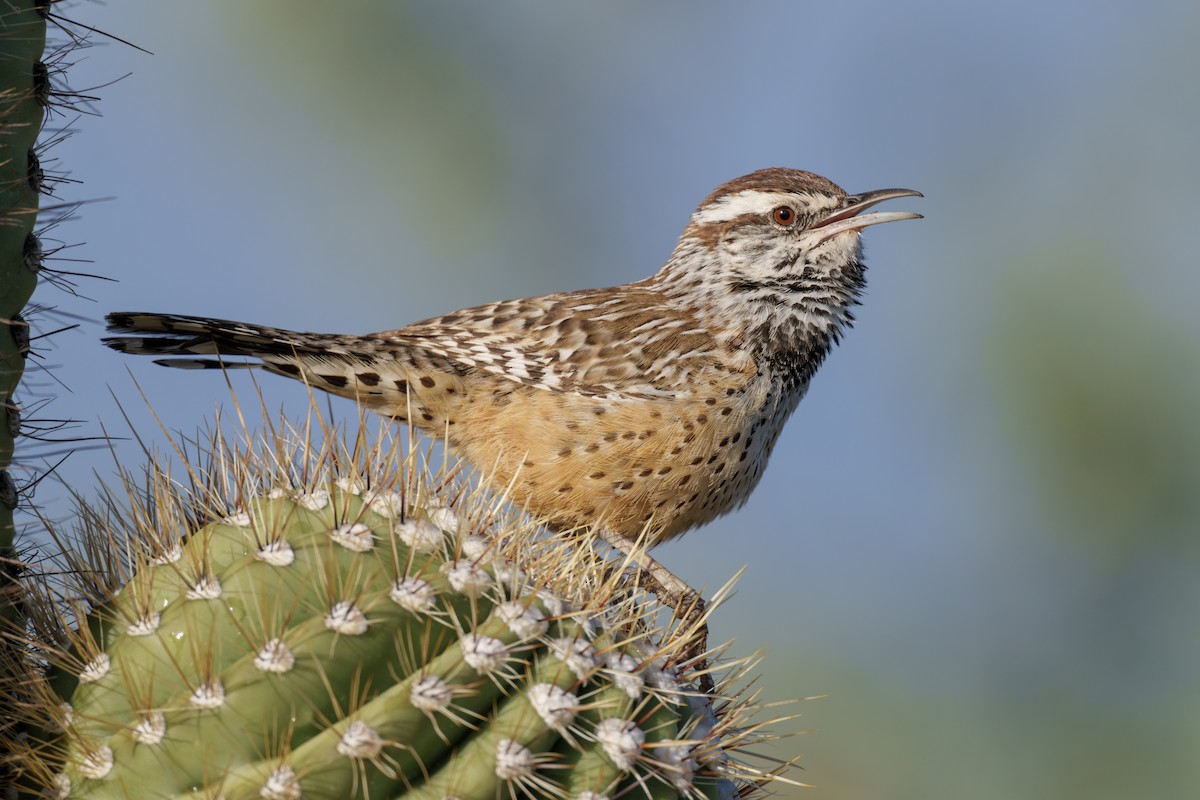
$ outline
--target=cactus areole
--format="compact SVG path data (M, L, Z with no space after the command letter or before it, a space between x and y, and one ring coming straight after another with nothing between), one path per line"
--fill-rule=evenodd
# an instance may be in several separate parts
M386 471L297 445L290 457L235 454L222 442L188 490L155 465L137 482L132 477L98 509L83 509L73 592L44 588L41 618L59 597L60 621L57 646L33 643L47 667L37 685L43 719L19 757L27 786L60 798L410 798L484 800L500 798L733 797L768 777L739 758L759 737L745 702L702 696L684 658L687 636L658 623L653 601L585 547L568 547L476 494L434 479L417 480L411 456ZM121 493L135 498L132 509L114 511ZM82 594L89 602L62 605L61 597Z

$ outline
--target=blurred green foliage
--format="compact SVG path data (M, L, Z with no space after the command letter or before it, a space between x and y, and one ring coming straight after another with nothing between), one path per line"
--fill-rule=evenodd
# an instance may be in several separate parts
M996 325L991 344L1011 444L1017 451L1045 511L1054 521L1048 531L1070 537L1081 556L1119 564L1135 558L1140 550L1163 548L1175 556L1196 556L1200 540L1200 424L1200 371L1187 366L1200 364L1200 343L1188 326L1161 313L1161 305L1138 290L1136 271L1130 272L1084 242L1057 245L1023 259L998 303Z

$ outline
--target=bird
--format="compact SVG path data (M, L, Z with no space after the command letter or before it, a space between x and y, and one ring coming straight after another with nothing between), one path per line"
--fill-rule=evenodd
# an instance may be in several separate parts
M778 437L826 356L851 326L866 283L860 232L876 224L922 217L908 211L868 211L881 202L923 195L911 189L886 189L850 194L823 176L797 169L768 167L724 183L704 199L692 214L665 265L650 277L622 285L508 300L467 308L391 330L361 335L312 333L204 317L161 313L109 313L107 346L124 353L157 356L165 366L198 369L250 365L359 402L373 411L436 435L528 513L554 530L590 529L634 561L675 608L703 609L699 595L644 551L742 506L759 482Z

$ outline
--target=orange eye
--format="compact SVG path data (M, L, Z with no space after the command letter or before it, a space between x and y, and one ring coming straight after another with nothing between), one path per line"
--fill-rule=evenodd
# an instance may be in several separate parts
M790 207L785 205L775 208L772 212L772 218L774 222L782 226L787 227L793 225L796 219L795 211Z

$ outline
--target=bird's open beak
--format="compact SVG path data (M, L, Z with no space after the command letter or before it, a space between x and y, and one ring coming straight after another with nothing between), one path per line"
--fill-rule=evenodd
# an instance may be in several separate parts
M924 197L920 192L908 189L894 188L870 191L847 197L845 206L832 212L828 216L812 225L812 229L820 229L822 242L842 232L860 230L866 227L887 222L912 219L921 219L922 215L911 212L875 212L859 216L860 213L884 201L902 197Z

